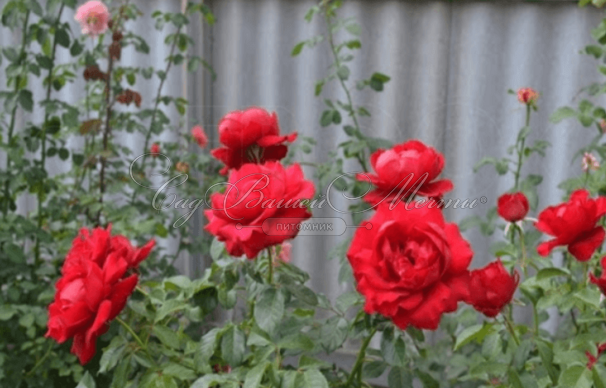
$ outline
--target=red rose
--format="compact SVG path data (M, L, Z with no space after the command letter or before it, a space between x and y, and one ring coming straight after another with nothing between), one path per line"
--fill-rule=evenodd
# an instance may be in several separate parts
M498 214L504 219L509 222L516 222L522 220L527 214L529 210L529 203L527 197L521 192L511 194L504 194L498 198Z
M153 157L157 157L160 153L160 147L158 143L154 143L150 148L150 153L151 153Z
M136 273L129 276L129 269L135 266L149 254L153 241L141 249L134 249L124 236L109 237L109 231L97 228L91 233L84 229L74 241L62 269L62 278L57 282L55 300L49 307L48 330L45 337L50 337L61 343L73 337L71 352L77 356L83 365L90 361L96 350L96 339L108 330L110 322L121 312L138 281Z
M227 251L234 256L246 254L249 259L254 258L263 249L283 242L296 236L299 231L295 228L290 228L283 233L265 233L263 229L264 222L271 217L272 225L286 218L297 224L311 216L302 200L312 199L314 192L314 184L304 179L303 172L298 164L285 168L278 162L268 162L262 165L254 164L246 164L237 170L232 170L228 180L229 184L224 193L216 193L211 196L212 210L206 210L205 214L209 221L205 229L225 243Z
M443 313L456 311L459 300L469 301L468 288L469 273L468 269L473 253L468 242L463 239L456 224L446 223L440 210L436 208L410 206L408 210L404 205L397 205L391 211L389 205L381 204L371 219L362 223L357 231L347 254L357 281L357 290L365 296L365 310L369 315L376 312L391 319L399 328L404 329L409 325L422 329L436 330Z
M405 200L415 194L428 197L437 197L441 198L444 193L453 190L453 183L449 180L435 180L442 171L445 163L443 155L433 148L417 140L410 140L389 150L379 150L371 155L371 165L377 174L367 173L357 175L358 180L366 182L370 181L377 188L364 196L364 200L374 205L380 203L384 200L388 202L397 198Z
M597 348L597 357L592 354L591 352L587 351L585 352L587 359L588 357L587 367L588 369L592 369L595 364L597 363L598 359L606 350L606 343L602 344L596 344Z
M556 246L568 246L568 251L580 261L586 261L590 259L595 249L603 243L605 235L604 227L596 224L606 212L606 198L602 197L591 199L588 191L582 189L574 192L568 202L555 206L548 207L539 214L535 227L539 230L556 238L539 244L537 251L541 256L547 256Z
M591 283L592 283L599 287L602 293L602 294L606 295L606 256L601 259L602 274L601 274L600 278L598 278L592 273L589 274Z
M145 260L155 245L155 241L151 240L141 248L135 248L126 237L121 235L111 236L111 224L107 229L97 228L93 229L92 232L85 228L81 229L78 237L73 240L72 247L68 253L64 264L64 268L70 266L72 262L78 263L84 259L95 262L99 267L103 268L107 259L109 256L118 255L126 261L128 268L137 268L142 261Z
M264 109L254 107L243 111L235 111L229 113L221 119L218 128L220 142L225 146L211 151L212 155L226 165L221 171L221 174L226 175L229 169L237 169L246 163L263 163L267 161L279 161L287 155L287 146L282 143L295 141L297 132L281 137L276 112L270 114Z
M208 143L208 138L202 127L198 125L192 128L191 132L193 137L198 144L201 148L205 148Z
M494 317L498 315L505 305L511 302L519 281L519 275L516 271L513 276L505 269L499 259L483 268L471 272L469 289L470 301L474 308L489 317Z

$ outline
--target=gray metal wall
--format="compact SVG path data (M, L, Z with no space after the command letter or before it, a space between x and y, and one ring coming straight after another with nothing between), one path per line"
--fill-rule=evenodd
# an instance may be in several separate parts
M362 48L352 65L352 80L367 78L375 70L392 76L383 93L355 92L355 102L367 104L373 116L362 123L367 133L399 142L416 137L442 150L446 156L447 166L443 175L455 183L451 198L488 198L489 202L473 210L450 210L447 217L455 222L473 213L482 214L495 203L498 196L513 186L513 179L498 177L489 166L474 175L472 168L484 155L506 156L506 148L513 143L520 127L524 125L525 108L506 90L529 86L541 92L539 112L532 117L533 139L544 138L552 143L545 159L533 158L523 172L543 174L546 178L540 187L541 207L558 202L562 194L556 187L564 178L580 171L580 160L571 166L571 157L579 147L589 142L594 133L571 120L558 125L550 124L547 117L558 107L579 102L573 99L580 88L600 79L594 59L578 53L591 40L590 30L599 23L602 13L594 8L578 8L575 2L439 2L427 1L368 0L346 2L342 15L355 16L362 25ZM257 105L277 111L284 131L298 130L300 134L316 138L319 144L312 155L302 155L301 160L320 161L345 137L337 127L321 128L318 123L324 104L312 94L315 81L326 76L331 61L327 45L304 50L298 58L290 58L290 51L296 43L322 32L324 27L319 19L308 25L302 18L314 1L270 0L219 0L210 3L217 18L217 26L203 32L207 50L218 73L217 81L208 86L205 121L209 130L226 111ZM295 262L312 273L312 286L333 296L342 290L336 281L337 262L325 259L339 238L301 237L295 241ZM476 231L466 233L476 253L472 266L480 266L494 259L488 252L489 241ZM344 99L343 93L337 87L324 89L327 97ZM350 170L357 171L358 165L349 165Z

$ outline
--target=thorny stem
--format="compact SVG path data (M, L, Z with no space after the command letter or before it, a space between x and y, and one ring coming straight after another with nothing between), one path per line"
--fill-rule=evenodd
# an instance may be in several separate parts
M151 359L155 362L147 346L128 324L119 317L116 317L116 321L120 323L131 335L135 340L142 350L143 350L149 355Z
M273 284L273 258L271 250L271 246L270 248L267 248L268 266L268 276L267 278L268 284Z
M48 83L46 93L46 101L49 101L52 93L52 79L55 62L56 50L58 42L54 37L51 55L51 65L48 74ZM44 124L42 130L41 153L41 159L40 164L42 169L45 169L46 157L46 148L47 140L46 131L50 116L47 109L45 113ZM38 212L38 228L42 228L43 220L42 214L44 195L44 187L42 187L38 193L38 202L37 206ZM40 260L40 242L37 238L35 246L35 263L38 267ZM55 27L59 24L65 3L62 3L55 23Z
M109 137L111 133L111 120L113 103L111 101L111 84L114 62L113 55L108 51L108 67L106 79L105 102L105 124L103 136L103 153L101 156L101 166L99 188L100 192L99 203L103 206L104 198L104 194L106 190L105 173L107 162L107 154L109 146ZM117 31L120 27L120 22L123 16L124 9L128 4L129 0L126 0L121 9L116 21L113 24L112 32ZM96 221L97 225L100 225L102 206L97 213Z
M506 314L502 314L507 328L512 337L514 341L518 346L520 345L520 341L515 331L515 329L511 321L507 316ZM510 305L510 307L510 312L512 309Z
M358 381L362 380L361 379L361 371L366 353L366 350L377 331L377 328L373 328L368 336L363 343L353 368L344 386L347 387L351 387L353 381L356 375L359 375Z
M350 91L345 82L341 77L337 76L337 78L342 88L346 95L349 109L347 109L350 116L358 133L362 133L361 132L356 113L354 108L353 101ZM341 61L334 42L334 37L331 28L330 16L325 7L324 17L325 15L325 21L327 25L327 38L335 61L336 69L341 69ZM368 172L365 153L362 149L356 156L356 158L364 170ZM321 4L326 7L327 3L326 1Z
M517 168L515 174L515 191L519 191L519 181L521 172L521 168L523 163L523 158L526 138L524 136L521 140L520 148L518 150L518 157ZM529 126L530 122L531 108L530 104L526 104L526 113L525 128Z
M22 42L19 57L23 62L26 62L24 58L27 41L27 34L30 15L30 11L27 10L22 33ZM7 143L10 147L12 140L15 126L18 104L15 104L11 112L11 117L8 132ZM4 208L3 210L5 217L8 213L9 208L10 184L10 179L7 178L4 188ZM21 78L19 75L15 81L14 91L15 93L19 92L21 82ZM7 151L6 162L6 167L7 173L10 173L10 166L11 162L10 153Z
M175 50L178 39L175 38L171 46L169 55L169 59L166 67L164 71L164 76L161 80L156 94L154 109L153 111L149 129L147 132L144 144L143 151L145 154L142 159L141 165L145 167L145 163L148 156L147 152L149 149L149 144L154 127L156 122L162 91L165 81L172 66L173 62L172 58ZM136 190L134 190L132 194L131 200L131 204L133 203L136 197ZM176 36L180 34L182 28L181 26L177 29Z
M38 361L30 371L25 374L26 378L32 376L35 371L43 364L50 355L54 345L52 341L49 341L49 345L47 350L43 357Z

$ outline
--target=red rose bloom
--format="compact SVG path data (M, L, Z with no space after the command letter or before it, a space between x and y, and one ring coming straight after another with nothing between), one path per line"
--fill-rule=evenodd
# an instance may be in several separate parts
M500 216L508 222L516 222L522 220L527 214L529 210L529 203L527 197L521 192L511 194L504 194L498 198L497 209Z
M568 246L568 251L580 261L588 261L596 249L603 243L605 235L604 227L596 224L606 212L606 198L602 197L595 199L589 198L589 192L583 189L574 192L568 202L555 206L548 207L539 214L535 227L539 230L556 238L539 244L537 251L541 256L547 256L556 246Z
M311 216L302 200L312 199L315 190L313 183L304 179L303 172L298 164L285 168L278 162L268 162L262 165L246 164L237 170L232 170L228 180L229 184L224 193L216 193L211 196L212 210L206 210L205 214L209 221L205 229L225 243L227 251L234 256L246 254L249 259L254 258L264 248L280 244L286 240L295 237L298 232L296 228L290 227L285 231L277 233L264 233L265 221L271 218L269 227L272 231L281 219L288 219L288 222L298 224Z
M135 266L148 255L153 245L153 241L141 249L134 249L128 240L122 236L109 237L109 227L108 230L96 229L91 233L83 229L75 240L62 269L62 278L57 282L55 300L49 307L48 330L45 337L50 337L61 343L73 337L71 352L77 356L83 365L90 361L96 350L96 339L108 330L110 322L121 312L138 281L137 274L129 275L129 269Z
M191 132L193 137L197 143L201 148L205 148L208 143L208 138L202 127L198 125L192 128Z
M599 278L597 277L592 273L589 274L590 279L591 283L595 284L601 290L602 294L606 295L606 256L601 259L602 274Z
M347 254L357 282L357 289L365 298L365 311L369 314L378 313L391 319L399 327L404 330L409 325L422 329L434 330L438 327L442 314L455 311L460 300L469 301L468 286L469 276L468 267L473 255L470 245L461 235L456 224L445 222L441 211L437 208L420 207L397 205L391 211L389 205L381 204L371 219L362 223L357 231Z
M246 163L263 163L267 161L279 161L287 155L287 146L283 143L296 141L297 132L281 137L276 112L271 114L263 109L254 107L243 111L235 111L229 113L221 119L218 128L220 142L225 146L211 151L212 155L226 165L221 171L221 174L226 175L229 169L237 169Z
M519 281L519 275L516 271L513 276L505 269L499 259L483 268L471 272L469 289L470 301L474 308L489 317L494 317L498 315L504 306L511 302Z
M388 202L397 198L405 200L415 194L428 197L437 197L441 198L444 193L453 190L453 183L449 180L435 180L442 171L445 163L443 155L433 148L417 140L410 140L389 150L379 150L371 155L371 165L377 174L367 173L357 175L358 180L366 182L370 181L377 188L364 196L364 200L374 205L384 201Z

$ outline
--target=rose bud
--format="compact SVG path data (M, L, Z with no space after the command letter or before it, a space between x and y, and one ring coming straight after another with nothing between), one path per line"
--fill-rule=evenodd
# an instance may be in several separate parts
M534 89L530 88L522 88L518 90L517 95L519 102L528 105L534 104L538 99L539 95Z
M157 157L160 153L160 146L158 143L154 143L150 148L150 153L151 153L153 157Z
M180 172L186 174L189 172L189 164L185 162L180 162L177 162L175 166L175 169Z
M191 133L193 137L198 144L201 148L205 148L208 143L208 138L203 129L200 125L199 125L192 127Z
M504 194L498 198L497 206L498 214L507 221L512 223L520 221L525 218L529 210L529 203L527 197L521 192L510 194Z

